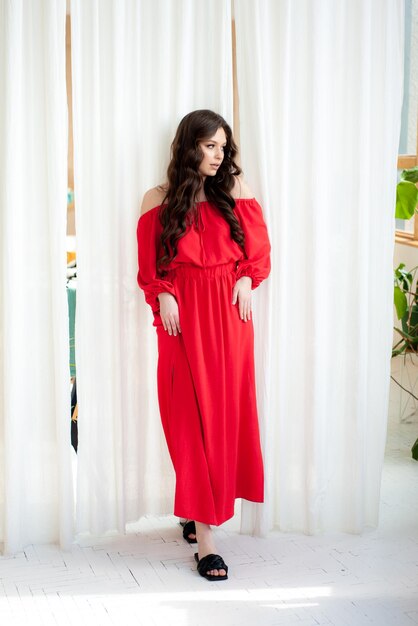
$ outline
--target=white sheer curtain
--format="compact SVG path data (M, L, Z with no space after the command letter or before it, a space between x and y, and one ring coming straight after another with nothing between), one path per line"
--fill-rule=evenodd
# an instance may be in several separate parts
M70 410L68 312L66 288L67 135L68 131L65 74L65 0L15 0L11 2L0 0L0 309L0 537L3 553L13 553L34 542L59 542L62 548L68 546L73 536L73 497L71 475Z
M143 192L163 180L168 161L170 144L180 119L191 110L205 108L216 110L232 124L232 62L230 1L195 2L191 0L131 0L90 2L72 0L72 39L75 187L78 281L76 329L79 446L78 453L77 532L124 531L126 523L148 513L172 513L173 475L159 417L156 388L157 345L153 317L136 282L137 266L136 228Z
M378 524L380 482L386 434L392 333L392 268L396 174L403 84L403 2L399 0L317 0L235 0L241 151L247 175L263 205L270 230L273 250L271 278L259 289L255 302L257 379L265 456L267 485L265 505L244 505L244 529L264 532L274 526L282 530L312 533L329 530L357 533Z

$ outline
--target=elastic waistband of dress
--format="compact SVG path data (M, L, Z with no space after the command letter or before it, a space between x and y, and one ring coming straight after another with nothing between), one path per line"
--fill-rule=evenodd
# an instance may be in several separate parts
M237 264L236 260L230 262L208 267L200 267L185 263L177 266L167 272L165 278L169 279L175 276L211 278L216 276L227 275L235 271Z

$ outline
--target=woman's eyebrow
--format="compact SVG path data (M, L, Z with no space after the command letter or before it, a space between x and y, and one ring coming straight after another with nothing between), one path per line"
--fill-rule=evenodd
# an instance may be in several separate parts
M218 144L221 143L216 141L216 140L209 139L205 142L209 143L213 143ZM223 145L227 145L227 141L226 141L221 144Z

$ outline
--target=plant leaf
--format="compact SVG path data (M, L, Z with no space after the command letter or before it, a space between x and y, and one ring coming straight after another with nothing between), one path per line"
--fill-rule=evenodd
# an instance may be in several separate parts
M417 461L418 461L418 438L413 445L411 449L412 454L412 458Z
M398 319L401 319L405 315L407 308L407 299L405 293L401 290L399 286L395 286L394 289L394 306L395 304Z
M401 176L401 180L405 180L414 183L418 183L418 166L415 166L415 167L403 170Z
M395 217L399 219L410 219L414 214L418 201L418 189L413 182L406 181L401 181L397 184L396 199L396 206Z

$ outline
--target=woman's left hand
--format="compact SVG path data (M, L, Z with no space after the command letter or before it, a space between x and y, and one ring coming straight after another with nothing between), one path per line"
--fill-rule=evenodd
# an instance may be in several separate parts
M239 314L241 319L246 322L246 321L251 319L251 291L252 281L251 277L247 276L243 276L238 279L233 288L232 295L232 304L235 305L238 298L239 310Z

